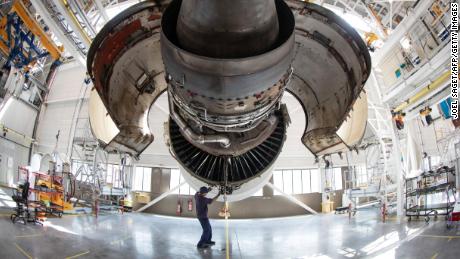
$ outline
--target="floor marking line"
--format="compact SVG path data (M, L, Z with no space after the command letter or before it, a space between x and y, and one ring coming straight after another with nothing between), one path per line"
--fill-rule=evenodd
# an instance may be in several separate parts
M452 239L453 238L449 238L447 242L450 242Z
M436 253L430 258L432 259L436 259L438 255L438 253Z
M23 238L32 237L41 236L44 234L32 234L28 235L16 236L16 238Z
M87 251L80 253L76 255L71 256L64 258L67 259L76 258L87 254L91 252L90 251Z
M228 216L228 205L227 201L226 201L224 207L225 205L225 226L226 244L226 259L228 259L230 258L229 243L229 232L228 227L229 229ZM226 200L226 196L225 199Z
M460 238L460 236L448 236L432 235L418 235L421 237L439 238L443 238L454 239Z
M17 249L25 256L29 259L32 259L32 256L31 256L25 251L16 243L14 243Z

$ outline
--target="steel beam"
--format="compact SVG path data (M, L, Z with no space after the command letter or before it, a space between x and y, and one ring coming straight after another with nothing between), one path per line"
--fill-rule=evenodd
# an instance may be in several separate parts
M110 19L107 14L107 13L104 8L102 4L102 1L98 0L95 0L94 3L95 3L97 8L102 16L104 20L104 22L108 22Z
M80 1L76 0L71 0L73 1L68 1L68 4L72 5L75 7L77 12L85 22L88 29L91 33L92 35L90 36L93 36L94 38L97 33L96 29L93 26L89 18L84 11Z
M41 17L45 22L46 24L59 40L59 41L63 43L65 50L69 52L82 66L86 67L86 57L81 54L76 46L68 40L64 33L54 21L52 18L52 14L50 14L42 1L31 1L31 3L34 7L36 11Z
M420 1L420 3L416 6L414 10L407 15L399 24L389 37L381 49L377 51L373 58L373 66L377 67L384 58L394 50L393 48L398 44L400 44L400 40L406 35L408 31L412 30L415 24L419 19L422 15L428 13L428 9L431 5L433 1Z
M53 58L54 60L58 60L61 56L61 51L39 25L32 17L31 15L24 6L21 1L17 1L13 4L12 11L16 12L21 19L29 30L38 38L39 38L41 43L47 50Z
M386 38L386 34L383 29L381 22L377 20L377 19L368 6L363 3L362 2L364 10L365 9L367 14L371 20L375 24L377 28L377 32L378 36L380 36L381 40ZM348 4L349 3L344 0L336 0L335 4L333 5L337 6L337 2L339 2L345 7L345 11L349 11L356 16L359 17L365 18L364 16L359 13L355 10L356 5L352 7L352 6ZM356 0L357 2L360 0Z
M91 40L87 34L82 28L80 24L75 16L72 12L73 11L69 10L70 7L66 1L65 4L63 0L54 0L51 2L53 2L72 30L73 30L84 45L87 50L88 50L91 44Z

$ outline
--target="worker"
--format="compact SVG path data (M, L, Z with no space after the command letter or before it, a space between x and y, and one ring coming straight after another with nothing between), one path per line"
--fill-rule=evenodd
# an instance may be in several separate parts
M370 32L366 32L364 33L365 37L365 41L368 48L371 52L373 52L375 51L375 47L374 44L379 38L376 33Z
M220 195L220 194L211 199L206 197L206 196L211 189L204 186L199 189L199 190L195 195L196 213L199 221L202 227L203 231L201 238L197 245L197 248L201 249L208 248L216 243L210 239L212 239L212 229L209 221L208 214L208 205L215 201Z
M404 129L404 118L406 115L405 113L401 112L395 112L392 110L391 112L393 120L395 121L396 126L398 130L400 130Z

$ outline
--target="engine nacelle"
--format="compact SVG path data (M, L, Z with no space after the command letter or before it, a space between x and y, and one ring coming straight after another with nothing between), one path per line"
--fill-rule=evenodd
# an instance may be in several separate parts
M116 150L137 156L154 140L146 119L151 106L161 93L168 91L170 118L166 129L169 136L169 144L174 157L186 172L185 177L194 188L205 184L216 186L226 184L234 191L234 199L241 199L262 186L271 177L271 170L283 147L290 115L281 100L286 90L298 99L305 113L306 125L301 141L314 155L322 155L353 147L364 133L363 116L352 116L353 122L347 121L370 73L370 56L362 39L352 27L332 12L320 6L296 0L234 0L173 0L170 4L159 6L153 2L142 2L127 9L107 24L95 38L88 55L88 70L104 106L118 130L111 131L115 136L103 143L108 151ZM363 107L364 100L355 106Z

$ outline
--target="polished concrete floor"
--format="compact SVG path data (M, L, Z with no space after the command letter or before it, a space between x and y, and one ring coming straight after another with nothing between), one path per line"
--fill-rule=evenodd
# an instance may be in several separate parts
M415 258L419 259L442 258L460 258L460 227L447 230L443 219L427 224L423 221L417 221L397 223L395 219L391 219L386 223L379 222L377 211L359 212L350 222L347 215L328 215L256 220L234 220L229 222L231 258ZM201 229L198 220L158 216L147 214L114 214L101 216L97 218L90 216L66 216L61 219L49 219L44 227L11 223L7 211L0 210L0 258L184 258L225 258L225 222L221 220L211 220L216 244L212 249L197 250L195 246L199 238Z

